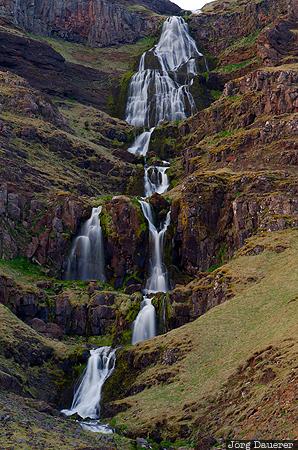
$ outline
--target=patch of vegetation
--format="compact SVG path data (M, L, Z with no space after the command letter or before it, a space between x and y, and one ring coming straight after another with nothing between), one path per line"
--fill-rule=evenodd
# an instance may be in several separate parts
M217 68L218 72L223 73L231 73L247 67L257 62L257 60L258 59L254 58L242 62L233 64L229 64L218 69Z
M221 96L222 95L222 91L218 90L212 90L210 91L211 95L211 96L214 101L218 100Z
M260 30L256 30L256 31L252 33L247 36L241 38L234 42L228 49L231 50L236 50L240 48L247 47L249 47L255 44L259 35L260 35Z
M134 44L128 44L102 48L94 48L86 46L87 45L67 41L62 39L37 35L29 34L27 35L31 38L39 41L43 41L52 46L54 50L61 54L66 60L72 63L79 64L101 70L112 76L119 74L124 73L132 68L132 63L144 52L150 48L155 44L155 37L146 37L139 40Z
M22 257L18 257L10 260L6 260L0 259L0 271L8 276L12 276L14 278L24 282L32 282L37 281L46 277L44 270L42 267L32 263L31 261L26 258Z
M113 112L117 117L124 118L125 114L127 100L129 87L132 78L135 72L131 70L122 75L122 76L119 82L119 86L113 98L112 110Z

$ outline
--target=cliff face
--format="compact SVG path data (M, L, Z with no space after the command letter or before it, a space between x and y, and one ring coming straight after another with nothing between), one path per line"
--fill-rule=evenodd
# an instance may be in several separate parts
M234 41L250 34L267 26L277 18L287 12L288 5L287 0L265 0L257 1L254 0L240 4L226 2L216 1L204 7L202 14L192 16L190 26L201 48L209 52L213 55L217 56Z
M16 25L34 34L59 37L70 41L85 43L94 47L113 45L121 43L131 43L142 37L155 34L160 24L160 17L153 12L171 14L180 11L169 1L153 2L152 11L129 2L98 0L69 0L65 1L59 0L44 0L38 1L20 0L0 0L0 15L10 20ZM149 7L151 2L145 1L141 3Z

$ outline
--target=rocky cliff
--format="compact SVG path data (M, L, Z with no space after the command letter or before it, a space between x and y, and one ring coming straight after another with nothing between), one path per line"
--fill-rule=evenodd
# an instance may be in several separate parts
M152 13L171 14L179 13L180 9L167 0L156 2L143 1L138 3L133 1L129 2L100 0L76 1L69 0L65 2L60 0L46 1L33 1L0 0L0 15L20 27L32 33L39 35L53 36L76 42L82 42L94 47L135 42L139 38L155 34L160 24L160 17Z

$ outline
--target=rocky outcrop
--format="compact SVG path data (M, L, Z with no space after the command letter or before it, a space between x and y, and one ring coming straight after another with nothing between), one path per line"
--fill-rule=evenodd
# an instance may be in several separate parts
M43 91L50 95L72 98L80 102L91 104L104 110L107 110L107 103L111 88L110 83L112 79L108 80L106 74L92 68L70 63L68 62L48 44L16 34L2 31L0 33L0 68L3 70L8 70L17 74L26 79L33 87Z
M6 88L0 94L0 99L1 109L14 114L17 110L18 114L31 118L41 118L46 121L51 123L56 126L63 129L68 129L66 120L59 111L57 107L53 104L49 97L44 96L39 92L31 88L29 82L23 78L13 74L10 72L0 72L0 85Z
M144 218L139 204L137 200L122 196L118 196L105 203L101 216L101 222L104 236L105 246L105 253L107 272L109 279L114 283L115 287L120 287L125 283L127 286L132 285L136 285L140 288L144 278L144 273L146 268L148 251L148 235L147 224Z
M65 286L57 280L42 278L38 281L24 286L8 275L0 274L0 303L6 306L19 318L28 324L39 333L49 338L60 339L65 335L86 336L108 336L111 341L124 343L122 334L126 333L125 342L130 340L130 334L131 326L138 313L142 297L140 293L129 295L123 293L111 291L105 291L100 283L91 282L81 289L74 283Z
M298 95L296 86L298 81L298 75L297 71L293 70L289 66L289 70L279 69L269 71L261 70L256 71L238 80L234 80L226 84L224 91L224 95L228 96L241 95L249 93L253 94L259 92L262 94L258 105L259 108L258 115L264 114L281 114L298 112Z
M40 216L40 219L36 220L31 232L33 236L30 243L27 248L26 255L27 257L41 265L51 267L51 270L59 276L64 266L67 254L69 249L72 236L75 235L81 223L90 213L90 209L82 200L78 200L73 197L62 197L60 201L49 202L48 205L41 204L36 201L31 202L31 209L29 214L33 217Z
M126 43L131 43L142 37L155 34L160 24L160 17L151 13L141 10L140 5L130 2L124 5L122 1L90 0L84 1L80 0L70 1L53 0L50 4L45 0L39 1L20 0L0 0L0 14L4 17L11 20L14 24L32 33L57 37L71 41L85 43L94 47L98 47ZM166 0L153 3L151 9L151 2L146 1L140 2L154 11L169 14L179 12L180 8L175 6Z
M193 321L204 314L211 309L223 303L233 297L232 278L225 270L218 269L210 273L198 273L195 279L186 285L178 285L173 290L166 294L156 294L153 301L157 314L157 326L160 335Z
M1 226L0 245L0 256L7 259L22 255L27 257L42 265L50 267L56 273L61 273L72 235L75 234L82 220L88 213L88 205L83 204L83 202L74 198L62 196L59 201L53 200L38 200L34 197L26 193L17 193L9 186L3 185L0 190L0 222Z
M258 55L261 59L264 66L274 66L281 65L284 63L289 64L298 62L298 44L297 29L295 33L297 26L297 21L289 13L289 19L277 23L272 27L268 27L260 36L258 40L258 45L257 49Z
M236 178L215 174L207 177L200 173L200 177L194 176L189 177L183 185L180 198L174 199L172 207L172 220L176 225L176 230L174 236L174 264L184 271L194 276L201 270L207 270L211 266L220 264L232 255L236 249L242 246L247 238L259 231L274 231L297 226L298 222L297 185L294 179L288 181L287 189L283 189L283 177L273 182L269 175L261 174L252 175L246 174L234 176Z
M204 8L202 14L192 16L190 23L191 29L195 36L200 48L216 56L217 56L226 48L234 42L255 32L263 28L268 25L280 16L287 13L287 0L271 0L253 1L255 0L242 2L238 4L227 2L224 7L221 1L213 2Z

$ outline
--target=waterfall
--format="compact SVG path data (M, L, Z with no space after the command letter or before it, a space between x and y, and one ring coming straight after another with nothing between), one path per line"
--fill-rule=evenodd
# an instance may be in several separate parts
M103 238L99 215L101 214L102 207L92 208L91 217L83 225L80 233L74 240L68 261L66 274L65 278L68 280L98 280L105 281L104 254Z
M169 184L167 173L166 173L169 167L157 166L150 166L145 168L144 181L145 197L150 197L154 193L163 194L168 190Z
M142 133L136 139L132 147L129 148L128 151L133 154L141 156L146 156L147 152L148 152L151 136L155 128L154 127L149 130L151 131L146 131Z
M151 205L143 200L140 200L143 213L149 225L149 232L151 249L150 268L150 274L146 284L146 292L149 293L168 292L168 273L163 261L164 237L170 222L170 211L169 211L165 220L161 227L160 231L158 231L154 223Z
M144 296L143 300L141 304L141 309L135 321L133 330L132 343L133 345L137 343L151 338L156 335L156 314L154 306L152 304L152 299Z
M100 404L102 389L105 382L111 375L115 367L116 358L115 351L109 347L102 347L90 351L90 356L85 370L80 383L75 391L71 408L60 411L65 415L69 416L77 414L83 419L93 419L93 421L83 422L81 424L83 428L90 431L111 432L113 431L105 425L100 424L96 421L100 416Z
M132 78L129 88L126 112L126 121L135 127L143 128L143 132L138 136L129 151L134 154L146 157L154 128L164 121L172 121L184 119L197 110L190 88L197 73L197 60L203 56L198 50L195 42L190 35L186 22L180 17L170 17L164 22L160 40L156 46L142 55L137 73ZM146 284L145 293L140 311L134 323L132 343L136 343L155 336L155 326L156 318L155 309L149 295L159 292L167 292L169 288L168 273L163 258L165 234L170 223L170 211L159 230L155 225L151 205L143 200L140 201L143 213L149 225L150 247L150 273ZM169 184L167 173L168 167L157 165L145 165L144 176L144 185L145 197L149 197L155 193L163 194L168 190Z
M172 121L184 119L190 113L195 112L195 102L189 90L194 77L197 73L197 66L196 61L203 56L198 50L195 42L189 34L188 26L182 17L169 17L164 23L160 40L156 46L142 55L137 73L132 78L129 89L126 111L126 121L134 126L149 128L154 127L164 121Z

